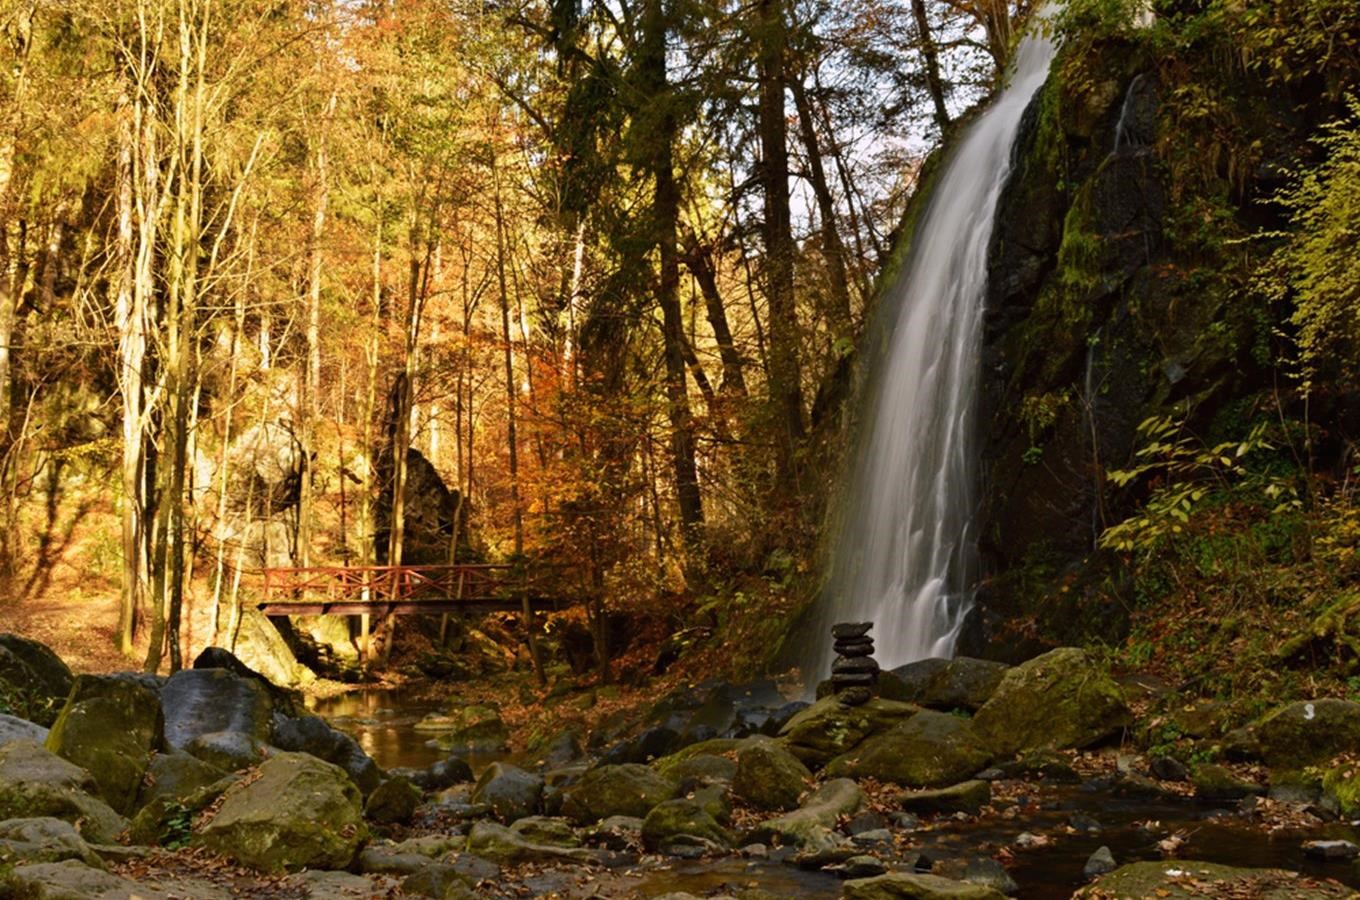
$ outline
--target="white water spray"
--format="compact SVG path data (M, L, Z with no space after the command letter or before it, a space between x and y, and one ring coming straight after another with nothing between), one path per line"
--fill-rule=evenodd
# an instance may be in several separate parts
M1025 109L1045 80L1056 47L1041 27L1020 41L1009 85L970 127L946 165L919 220L905 271L881 302L883 354L869 380L869 397L853 485L823 605L826 621L873 621L878 661L886 669L929 656L950 656L972 601L974 538L975 412L988 251L998 201L1010 171L1012 149ZM811 677L823 677L831 659L829 638L821 633L814 639L820 654Z

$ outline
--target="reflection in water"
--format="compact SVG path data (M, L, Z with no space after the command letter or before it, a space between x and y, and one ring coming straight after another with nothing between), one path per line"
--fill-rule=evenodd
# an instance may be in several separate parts
M335 727L353 736L362 748L384 769L399 767L423 768L449 755L429 742L429 735L416 732L413 727L428 714L444 711L447 701L428 697L412 689L395 688L391 689L361 689L331 698L308 698L308 706L314 713L325 718Z

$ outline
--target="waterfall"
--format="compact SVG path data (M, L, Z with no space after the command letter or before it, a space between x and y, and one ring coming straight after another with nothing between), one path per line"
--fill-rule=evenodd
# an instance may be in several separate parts
M975 413L988 251L998 199L1009 176L1012 149L1025 109L1046 78L1056 47L1043 27L1030 32L1018 46L1009 84L967 130L941 173L917 225L905 270L881 302L865 411L851 490L821 607L822 621L873 621L878 660L885 669L931 656L950 656L970 607L974 573ZM815 637L813 678L824 677L832 657L826 632Z

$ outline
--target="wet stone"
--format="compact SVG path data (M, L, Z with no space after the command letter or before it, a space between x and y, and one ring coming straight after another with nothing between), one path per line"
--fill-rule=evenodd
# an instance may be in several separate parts
M1353 859L1360 855L1360 846L1345 840L1314 840L1303 843L1303 849L1306 855L1312 858L1330 861L1343 861Z
M867 623L843 623L837 624L832 627L832 634L834 639L838 640L850 640L864 637L871 629L874 623L869 622Z
M877 663L872 657L868 656L849 658L843 656L834 662L832 667L833 681L838 680L837 675L850 674L871 673L875 675L880 671Z
M1083 872L1084 877L1089 880L1111 872L1117 868L1117 864L1108 846L1102 846L1089 857L1084 867Z

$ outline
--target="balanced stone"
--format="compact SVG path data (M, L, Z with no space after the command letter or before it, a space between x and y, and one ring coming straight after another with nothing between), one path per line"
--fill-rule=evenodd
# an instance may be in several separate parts
M838 658L833 662L832 671L834 676L844 674L879 673L879 667L876 661L871 657Z
M832 631L833 638L837 640L847 640L864 637L872 627L872 623L841 623L833 626Z
M846 657L864 657L872 655L874 650L874 642L870 639L847 642L835 641L834 648L839 655Z

